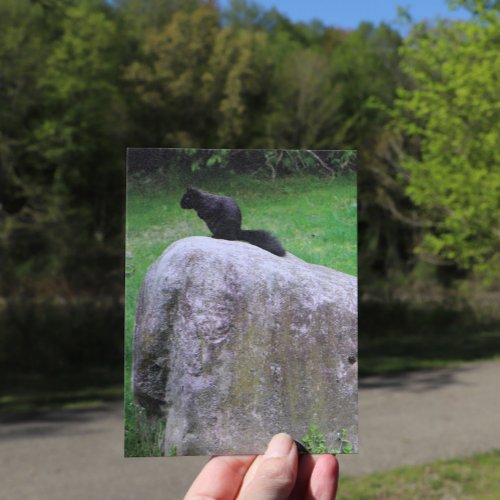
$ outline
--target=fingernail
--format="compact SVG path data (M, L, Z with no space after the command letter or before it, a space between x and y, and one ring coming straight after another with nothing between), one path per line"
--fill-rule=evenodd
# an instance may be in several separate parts
M271 440L269 444L265 453L266 458L280 457L284 457L288 455L294 443L292 439L287 433L281 433L274 436Z

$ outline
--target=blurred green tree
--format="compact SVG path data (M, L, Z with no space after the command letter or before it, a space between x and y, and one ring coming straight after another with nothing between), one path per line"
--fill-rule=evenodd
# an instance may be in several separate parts
M3 40L0 56L4 62L1 80L7 99L1 111L0 168L2 205L1 252L6 265L2 267L4 293L36 293L40 290L62 293L72 286L90 287L96 290L117 285L100 280L95 273L96 268L101 268L101 276L118 274L113 264L120 256L122 185L123 142L127 131L126 110L120 95L121 65L122 51L112 8L99 0L88 0L81 3L65 2L2 2L1 23L5 24L1 32Z
M249 146L253 132L251 124L253 115L259 112L259 97L265 87L265 56L266 34L220 26L219 11L208 5L197 9L191 14L179 11L160 32L150 34L144 43L142 60L133 62L127 70L127 77L132 84L140 101L157 120L156 146L195 146L228 147Z
M6 0L0 4L0 91L2 101L0 109L0 295L13 291L23 293L31 281L43 281L42 288L46 285L46 276L53 263L51 236L43 229L47 217L37 213L37 199L42 207L48 205L49 196L43 188L51 174L50 170L39 166L36 154L33 150L32 131L42 112L43 93L37 83L50 49L49 41L53 31L53 25L44 16L44 8L25 0Z
M500 96L498 82L498 70L500 66L500 6L495 2L477 0L468 2L456 2L467 6L477 14L468 22L439 22L436 26L416 25L404 44L402 51L402 66L411 83L409 87L399 89L395 117L402 131L418 145L418 155L405 155L402 165L410 174L407 192L418 208L420 217L426 228L419 252L443 263L455 263L461 268L478 272L492 280L500 278L500 152L497 145L500 135Z
M2 99L0 118L0 362L4 387L16 376L24 377L31 373L61 375L59 370L76 371L96 365L121 368L121 332L122 250L123 171L125 136L128 130L126 109L121 94L122 61L125 55L113 7L100 0L71 1L57 0L4 0L0 5L0 88Z
M416 225L411 203L404 190L405 182L399 163L399 158L405 144L404 136L391 128L391 110L394 104L397 87L402 84L403 76L400 70L400 58L399 51L402 41L401 34L385 24L375 26L370 23L361 23L358 28L347 35L333 52L331 59L331 74L336 87L337 121L331 132L332 146L358 149L359 235L359 259L360 279L365 293L374 288L376 294L380 296L382 276L388 284L388 278L409 271L415 263L412 253L420 228Z
M363 22L343 40L333 54L331 61L333 78L340 87L338 99L340 103L339 111L344 119L341 130L335 131L341 144L349 144L361 147L372 146L389 120L388 110L392 106L401 75L399 68L400 57L398 51L402 41L399 33L385 24L377 26L370 23Z
M36 79L42 67L47 51L41 27L43 12L41 7L31 7L28 1L6 0L0 4L0 65L2 69L0 73L0 94L2 98L0 109L0 204L9 213L17 213L25 204L28 194L20 176L22 158L30 145L25 133L36 114L41 97L36 85Z
M269 99L269 111L263 118L263 141L266 147L293 148L331 148L335 143L331 133L339 127L342 120L338 112L340 105L338 88L333 81L327 56L318 50L297 48L281 58L281 43L288 44L288 39L284 38L274 43L273 52L276 62L271 83Z
M122 196L123 171L120 164L123 157L122 145L127 132L127 116L120 90L122 49L112 8L97 0L88 0L66 8L60 27L60 36L47 58L44 69L39 78L39 86L44 96L44 114L33 134L34 145L42 161L53 170L50 189L57 197L53 212L59 226L58 234L72 245L61 245L59 256L63 262L65 275L69 277L72 269L80 269L75 278L84 286L96 286L94 272L85 273L85 269L99 267L106 273L105 267L119 255L116 245L120 236L122 219L119 207L123 205Z
M153 31L159 31L166 23L170 22L175 13L182 10L187 12L191 12L206 2L202 0L114 0L113 4L124 20L124 26L127 31L125 36L141 38L146 32Z

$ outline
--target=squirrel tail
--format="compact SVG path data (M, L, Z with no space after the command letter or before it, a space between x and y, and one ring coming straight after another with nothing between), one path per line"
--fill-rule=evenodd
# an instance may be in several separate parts
M287 253L277 238L273 236L270 232L266 231L258 230L241 230L237 238L259 247L274 254L278 256L283 256Z

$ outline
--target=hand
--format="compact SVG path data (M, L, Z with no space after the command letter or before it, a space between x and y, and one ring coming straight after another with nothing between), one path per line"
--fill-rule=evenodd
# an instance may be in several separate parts
M207 500L211 499L226 500L281 500L285 499L330 500L335 499L338 481L338 461L333 455L303 455L299 457L295 443L288 434L278 434L272 438L264 455L221 456L213 457L205 466L191 486L184 500Z

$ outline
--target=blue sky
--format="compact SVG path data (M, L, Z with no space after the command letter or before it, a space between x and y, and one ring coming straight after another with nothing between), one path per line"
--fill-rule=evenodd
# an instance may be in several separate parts
M370 21L377 24L383 21L391 24L397 29L402 29L401 25L394 24L397 18L397 5L408 8L414 21L420 21L426 19L432 19L438 16L453 19L467 19L469 16L466 10L453 11L449 9L445 0L258 0L257 3L267 8L274 7L293 21L302 21L307 22L313 19L319 19L326 25L349 29L356 28L361 21ZM230 5L230 0L219 0L219 4L223 7Z

